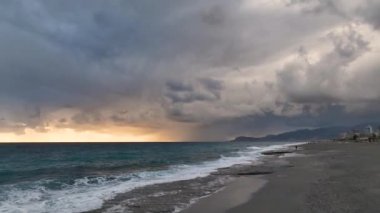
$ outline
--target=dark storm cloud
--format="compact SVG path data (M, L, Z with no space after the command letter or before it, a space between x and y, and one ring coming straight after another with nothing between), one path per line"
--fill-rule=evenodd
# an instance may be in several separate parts
M216 97L207 93L197 92L186 92L182 93L176 92L170 92L165 96L169 99L174 103L191 103L197 101L210 101L215 100Z
M183 110L181 105L172 105L167 111L167 116L171 119L178 122L191 123L197 122L199 120L195 118L191 114L186 112Z
M123 97L140 96L145 84L154 85L149 79L166 78L164 73L172 74L179 67L172 61L176 56L184 58L196 56L200 52L207 52L208 46L203 44L209 42L213 35L202 34L196 31L190 35L190 29L208 30L203 28L200 19L203 8L193 8L187 3L175 3L168 1L158 3L135 1L115 1L111 3L107 1L93 1L89 3L74 1L6 1L1 3L1 32L0 41L4 50L2 54L0 88L5 99L15 99L25 104L38 103L43 107L47 105L59 106L64 105L76 106L81 105L102 105L106 102ZM160 68L160 60L167 60L169 66ZM205 3L204 8L213 8L215 3ZM185 14L189 12L189 18L181 12ZM196 15L194 19L190 17Z
M194 90L192 85L184 83L185 82L175 81L169 81L167 82L166 83L167 89L171 91L184 92L190 92Z
M375 0L367 0L367 5L358 9L360 15L363 16L366 21L372 25L375 29L380 30L380 12L379 14L380 8L380 2Z
M210 25L218 25L223 24L226 18L226 14L224 10L225 9L218 5L216 6L215 6L202 13L202 20L206 23Z
M223 88L221 82L213 79L207 78L202 78L197 80L192 83L187 83L176 81L170 81L166 83L167 88L166 97L173 103L184 103L182 104L191 103L197 101L212 101L216 100L220 98L220 93Z
M190 122L201 126L208 125L201 135L207 135L206 130L217 137L217 130L224 129L226 133L243 132L251 129L243 126L257 127L261 123L267 123L268 132L273 122L273 129L278 129L276 122L290 115L301 117L308 113L304 109L307 104L313 105L313 112L324 107L327 113L331 104L340 104L342 111L353 108L349 103L364 100L366 109L373 109L379 99L377 92L367 92L379 88L375 80L378 76L378 65L373 65L355 79L365 86L359 86L351 80L342 81L340 77L346 75L349 66L371 50L371 41L366 40L354 28L342 34L330 33L328 37L334 50L322 56L320 61L313 64L308 61L308 41L323 32L354 21L358 19L378 29L380 24L378 16L379 2L369 0L353 6L346 1L294 0L281 2L212 0L178 1L171 0L153 1L136 0L122 1L95 0L91 1L7 0L0 2L0 101L1 131L13 131L21 134L27 128L45 132L52 124L63 127L112 124L121 125L157 125L167 122ZM249 73L249 69L260 70L262 66L280 61L300 46L306 46L297 60L285 63L282 69L278 67ZM235 121L236 127L218 121ZM239 66L239 73L230 71Z
M166 87L166 91L165 96L167 101L166 106L166 111L169 118L176 121L185 122L195 122L200 121L197 115L197 110L188 110L195 104L205 104L212 103L221 99L221 93L224 89L223 84L221 81L210 78L203 77L205 78L199 78L189 82L171 81L167 82Z
M213 94L216 96L214 97L220 98L220 94L224 87L222 82L214 79L208 78L202 78L200 79L199 80L200 84L207 90Z
M143 36L142 32L136 32L139 28L133 24L137 11L132 11L125 13L129 5L122 5L121 1L108 4L103 1L95 1L88 5L75 1L56 2L46 1L11 1L2 3L0 44L4 50L1 55L0 76L0 102L4 105L16 105L21 106L39 105L44 109L44 113L67 106L81 110L90 108L95 109L121 99L138 97L142 91L143 84L142 82L147 74L145 70L150 68L139 55L152 52L144 47L146 38L151 37L148 32ZM21 119L20 116L13 116L18 110L11 109L6 113L12 122L30 123L31 118L27 116ZM122 56L128 47L128 57L124 60ZM136 3L130 2L137 10L141 10ZM122 60L123 64L119 64L118 57ZM92 120L83 120L79 123Z
M101 123L104 119L102 115L96 112L86 111L76 114L71 118L74 123L79 124L94 124Z

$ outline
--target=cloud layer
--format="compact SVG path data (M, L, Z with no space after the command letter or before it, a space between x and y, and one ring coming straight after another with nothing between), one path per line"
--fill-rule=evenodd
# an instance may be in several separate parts
M55 129L71 129L77 131L107 131L114 128L135 128L143 130L141 134L156 132L164 134L171 140L218 140L230 138L241 134L260 135L300 127L312 127L361 122L379 118L380 92L380 64L378 60L380 47L380 4L377 0L355 1L290 0L186 1L114 1L96 0L89 2L35 0L31 1L11 0L0 2L0 44L3 50L0 55L0 132L22 135L28 130L47 134Z

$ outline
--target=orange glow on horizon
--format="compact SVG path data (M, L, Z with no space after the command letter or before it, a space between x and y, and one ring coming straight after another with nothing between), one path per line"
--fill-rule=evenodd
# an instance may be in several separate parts
M173 138L169 138L159 133L153 132L144 132L144 130L136 130L132 131L131 129L123 131L119 130L107 131L96 131L94 130L78 131L68 128L58 129L50 130L47 132L38 132L33 130L27 129L24 134L4 133L0 133L0 143L17 142L156 142L173 141Z

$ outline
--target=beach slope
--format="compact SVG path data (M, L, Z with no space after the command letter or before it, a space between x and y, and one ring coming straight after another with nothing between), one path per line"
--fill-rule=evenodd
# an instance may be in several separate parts
M380 144L374 143L346 143L324 142L303 145L296 155L291 154L287 157L278 157L277 161L287 161L287 166L280 166L276 168L271 162L269 167L275 172L271 174L256 176L259 180L254 183L254 179L246 180L226 187L226 189L202 200L185 211L186 213L199 212L200 208L209 212L249 213L256 212L284 213L307 212L332 212L336 213L363 212L377 212L380 207ZM247 189L251 189L249 198L247 198ZM241 191L242 196L235 196ZM266 184L262 186L263 180ZM255 184L262 187L257 188Z

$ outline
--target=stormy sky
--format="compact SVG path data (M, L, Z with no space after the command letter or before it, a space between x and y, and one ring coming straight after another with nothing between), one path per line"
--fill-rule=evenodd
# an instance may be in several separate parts
M300 128L311 128L335 125L347 125L380 120L380 0L194 0L190 1L166 0L153 1L139 0L95 0L89 1L67 0L2 0L0 6L0 140L19 141L37 140L44 141L113 141L154 141L225 140L241 135L257 136Z

